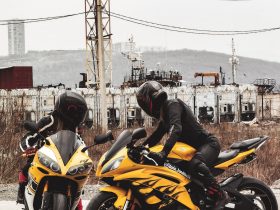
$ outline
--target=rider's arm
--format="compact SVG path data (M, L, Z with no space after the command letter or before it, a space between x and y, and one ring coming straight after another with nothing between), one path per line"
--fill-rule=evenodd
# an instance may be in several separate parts
M170 122L166 123L170 125L169 130L169 137L166 142L162 151L164 152L166 156L167 156L172 149L182 132L182 128L181 117L183 110L182 106L177 102L173 102L169 104L166 111L167 111L168 121Z
M20 144L20 148L23 152L24 151L29 148L33 147L37 143L40 138L40 136L36 133L28 132L21 140ZM46 137L48 132L47 132L54 124L54 119L52 115L41 118L36 124L37 130L44 136Z
M161 140L165 133L164 123L161 121L160 121L157 128L156 129L152 134L152 135L147 138L143 145L149 145L147 146L152 147L154 146Z

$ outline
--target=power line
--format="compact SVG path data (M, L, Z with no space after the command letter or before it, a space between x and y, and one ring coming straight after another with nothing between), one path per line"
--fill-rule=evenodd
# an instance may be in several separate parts
M220 30L216 30L196 29L186 28L168 25L151 22L126 16L111 12L111 16L118 19L137 24L149 27L168 31L184 33L190 34L209 35L224 35L222 36L229 35L242 35L258 33L266 32L270 31L279 30L280 28L280 27L269 28L250 30L230 31Z
M236 35L244 35L260 33L278 30L280 29L280 27L264 28L260 29L244 30L214 30L206 29L190 28L182 27L171 25L157 23L128 16L117 13L111 12L110 15L115 18L128 22L140 25L147 27L163 30L174 32L190 34L203 35L226 36L231 35L229 36ZM76 16L83 14L85 14L85 12L78 12L80 13L75 13L66 15L56 16L51 17L35 18L16 20L0 20L0 26L15 24L27 23L42 22L54 20L71 17Z
M5 23L0 23L0 26L13 24L31 23L38 22L42 22L47 21L60 19L65 18L76 16L83 14L85 14L85 12L80 12L78 13L69 14L65 15L57 16L47 17L37 18L23 19L15 20L17 19L11 20L0 20L0 22L4 22Z

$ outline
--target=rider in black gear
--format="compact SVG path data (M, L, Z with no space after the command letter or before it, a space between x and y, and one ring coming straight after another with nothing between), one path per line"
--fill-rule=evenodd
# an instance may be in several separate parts
M177 141L185 143L193 147L197 150L189 165L189 170L192 176L196 178L202 182L207 190L208 196L215 202L213 210L219 210L224 208L227 198L226 192L222 191L219 185L209 169L215 163L220 151L220 145L217 138L213 135L207 132L198 122L191 110L182 100L179 99L167 100L167 94L163 89L162 85L155 81L148 81L141 85L138 90L136 95L139 106L150 116L160 120L157 128L151 136L147 138L143 145L154 146L163 138L164 134L168 134L169 136L161 152L157 153L151 152L149 156L155 160L160 164L162 164L170 152Z
M55 133L60 130L69 130L75 133L78 131L78 127L83 123L86 117L88 109L85 99L79 94L71 91L67 91L60 95L56 101L54 111L47 116L41 119L36 123L36 127L39 133L45 138ZM40 135L38 133L28 132L22 139L20 143L20 147L22 151L28 153L28 151L32 151L32 154L28 158L26 165L22 169L19 174L19 187L17 201L19 203L23 203L24 191L25 187L27 183L28 171L30 167L34 157L36 150L35 148L39 148L43 145L39 145L43 142ZM81 199L76 209L78 210L82 210L82 204ZM78 137L82 142L82 140L78 135Z
M28 132L21 140L20 145L19 145L21 150L25 153L27 157L27 161L26 163L19 172L19 186L17 199L17 203L19 203L23 204L24 191L25 187L27 184L28 171L33 161L34 156L37 150L41 145L41 140L40 142L41 136L36 133L32 132ZM54 112L52 112L42 118L36 123L36 127L39 132L40 132L42 136L47 137L55 133L57 128L57 117Z

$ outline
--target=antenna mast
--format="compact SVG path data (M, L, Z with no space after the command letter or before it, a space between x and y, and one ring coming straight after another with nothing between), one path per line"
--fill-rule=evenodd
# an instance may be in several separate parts
M236 84L236 75L237 65L239 65L239 59L236 55L234 41L233 37L232 40L232 56L229 60L230 63L232 67L232 80L233 82L231 83Z

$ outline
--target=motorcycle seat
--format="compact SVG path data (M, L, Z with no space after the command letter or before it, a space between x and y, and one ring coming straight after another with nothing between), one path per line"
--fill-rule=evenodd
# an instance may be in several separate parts
M220 153L217 160L215 164L217 164L217 165L221 163L225 162L237 156L239 152L240 151L236 149L234 150L228 150L221 152Z
M243 151L246 150L251 149L257 147L266 140L269 138L266 136L263 137L259 137L245 140L233 143L230 147L230 149L238 149Z

